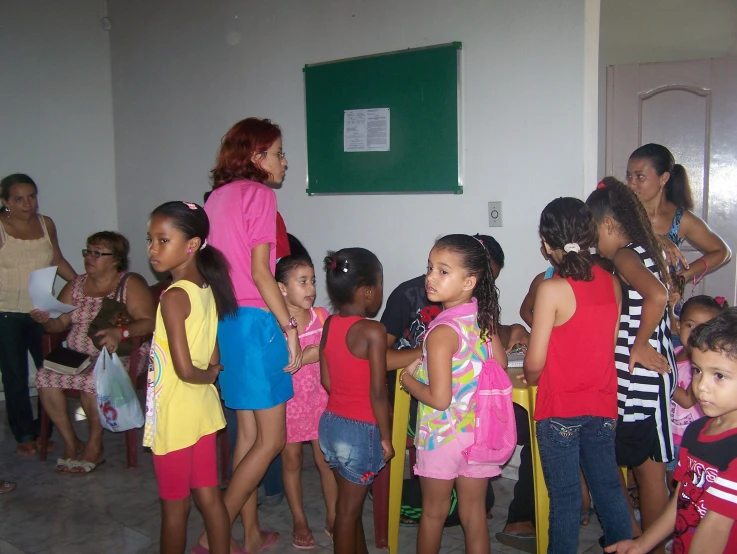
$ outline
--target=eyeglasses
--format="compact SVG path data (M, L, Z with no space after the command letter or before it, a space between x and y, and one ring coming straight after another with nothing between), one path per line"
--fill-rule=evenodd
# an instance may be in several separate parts
M115 255L113 253L96 251L95 250L83 249L82 252L83 258L90 256L95 257L93 258L98 259L102 256L111 256Z
M261 152L266 155L271 154L275 154L280 160L284 160L286 157L286 153L283 151L273 152L263 151L265 152Z

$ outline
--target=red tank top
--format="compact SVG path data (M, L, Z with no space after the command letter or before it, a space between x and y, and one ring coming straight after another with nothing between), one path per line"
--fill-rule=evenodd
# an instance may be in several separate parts
M357 358L351 354L346 344L346 337L349 330L354 324L366 318L358 316L342 317L335 315L331 317L324 352L330 379L330 394L326 409L339 416L365 422L376 423L370 399L370 368L369 361Z
M585 415L617 419L617 378L614 358L615 350L615 329L619 318L612 276L597 266L593 266L594 281L576 281L569 278L565 279L572 288L576 299L576 311L566 323L553 328L549 342L546 363L540 378L535 411L535 420L553 417L576 417Z

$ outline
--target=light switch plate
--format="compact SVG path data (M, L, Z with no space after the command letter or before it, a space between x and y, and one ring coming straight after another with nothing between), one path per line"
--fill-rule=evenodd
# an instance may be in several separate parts
M487 212L489 217L489 227L502 227L503 223L502 216L502 201L494 201L492 202L488 202L488 208Z

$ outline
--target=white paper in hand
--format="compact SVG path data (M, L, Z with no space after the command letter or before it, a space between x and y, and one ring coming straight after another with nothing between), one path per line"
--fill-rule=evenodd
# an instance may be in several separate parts
M75 306L70 305L59 302L52 294L53 286L57 271L57 266L52 266L34 271L29 275L29 294L35 309L49 313L51 318L57 318L63 313L68 313L74 310Z

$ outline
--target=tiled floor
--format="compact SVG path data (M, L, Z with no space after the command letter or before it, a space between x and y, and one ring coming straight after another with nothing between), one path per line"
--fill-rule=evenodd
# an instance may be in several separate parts
M83 476L58 475L53 470L59 451L58 445L44 464L35 458L22 458L14 453L15 443L7 425L4 402L0 402L0 478L17 482L17 490L0 496L0 554L39 553L47 554L128 553L152 554L158 552L159 510L156 484L150 454L140 453L138 469L125 469L124 437L106 432L104 440L107 462L91 474ZM312 461L310 450L306 448L304 481L306 510L318 545L312 552L321 553L333 552L330 541L322 531L325 511L319 488L319 480ZM291 545L291 517L285 501L275 507L263 507L259 510L263 528L281 531L282 537L278 543L263 553L268 554L297 553ZM489 526L492 539L491 552L516 553L521 552L499 544L492 538L504 525L514 482L506 479L494 480L496 503ZM602 531L594 517L589 526L581 529L578 553L601 553L596 542ZM464 553L464 542L461 527L445 529L441 553ZM416 529L401 528L399 550L401 554L415 552ZM201 515L193 508L189 522L189 546L193 546L203 527ZM370 553L387 552L373 548L372 504L368 501L363 515ZM242 538L242 528L237 521L233 535L238 539ZM81 435L85 434L86 422L79 422L77 426Z

